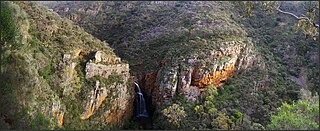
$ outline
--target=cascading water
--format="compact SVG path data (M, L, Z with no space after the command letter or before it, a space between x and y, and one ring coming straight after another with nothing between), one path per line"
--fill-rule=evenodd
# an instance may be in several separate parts
M145 100L143 95L138 84L135 82L134 81L137 96L136 99L136 118L138 118L145 117L145 118L149 117L149 115L147 111L146 106Z

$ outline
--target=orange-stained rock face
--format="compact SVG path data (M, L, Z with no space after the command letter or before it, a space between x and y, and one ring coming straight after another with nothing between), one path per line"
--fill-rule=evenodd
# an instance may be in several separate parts
M130 107L133 105L129 104L133 102L133 99L128 101L131 101L127 103L128 104L122 105L128 110L120 110L114 106L111 107L110 112L105 113L104 115L106 119L106 122L111 123L118 123L125 120L125 119L129 119L126 117L131 116L132 116L133 112L132 108Z
M209 84L216 85L220 85L221 82L225 80L233 74L234 68L234 64L232 64L224 66L222 70L217 70L213 72L211 72L207 74L205 74L205 76L201 78L202 77L199 77L199 70L197 70L193 73L195 74L192 82L192 85L194 85L201 88L207 85L211 85Z
M79 117L83 120L87 119L93 114L94 108L92 104L90 104L87 108L85 113L81 115L83 116Z
M100 84L100 82L98 81L96 81L96 88L94 92L91 96L90 98L91 98L90 102L87 104L87 108L85 113L82 114L80 118L83 120L88 119L92 114L93 116L94 111L98 110L98 109L107 95L107 93L106 89L105 89L100 92L98 91Z
M52 111L52 115L55 119L56 118L58 125L60 128L62 127L64 118L64 115L65 111L64 113L65 108L64 105L61 105L60 101L55 102L53 104Z
M60 116L59 114L59 119L58 126L61 128L63 124L64 112L61 112Z

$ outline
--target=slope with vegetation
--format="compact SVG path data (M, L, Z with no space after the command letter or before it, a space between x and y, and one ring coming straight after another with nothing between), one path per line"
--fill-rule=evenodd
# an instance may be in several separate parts
M79 119L71 120L66 117L65 124L69 128L75 128L80 124L80 129L89 128L110 129L109 120L115 120L120 125L124 123L121 118L123 113L132 113L131 109L117 106L109 108L110 104L122 103L126 102L132 103L125 84L121 84L114 89L111 83L121 81L129 76L128 66L130 66L130 73L141 86L151 113L153 129L319 129L318 110L319 71L318 42L314 36L318 35L313 27L310 34L305 28L308 21L299 21L290 15L279 11L280 8L272 8L274 5L263 2L174 1L152 1L148 2L136 1L125 2L117 1L97 2L41 2L62 16L70 19L86 31L99 39L89 43L83 42L78 48L90 49L94 51L74 51L84 57L75 64L58 65L42 66L38 73L50 87L63 87L58 97L64 100L75 100L70 96L76 96L72 92L81 89L86 95L97 99L90 101L84 101L81 107L76 102L68 109L81 109L82 115L78 115ZM52 57L59 53L58 48L63 51L75 50L70 48L78 44L69 44L72 37L68 36L58 42L67 44L46 44L48 48L39 48L43 44L35 44L31 54L40 49L47 53L44 58L51 56L52 62L59 61ZM68 82L75 81L72 74L57 76L56 72L68 66L67 71L72 70L73 65L79 73L81 84L92 87L90 91L82 86L66 86ZM43 33L49 30L50 34L42 33L26 33L31 35L21 38L36 37L42 42L62 35L50 32L56 32L55 26L45 26ZM302 2L282 2L281 10L289 11L295 14L303 14L305 10ZM116 54L126 61L129 65L122 63L114 54L108 46L101 46L102 41L108 42ZM68 61L74 55L68 55L64 52L60 54L60 59ZM121 73L125 70L123 74L125 78L110 74L115 64L116 72ZM129 129L138 128L133 121L123 127ZM47 123L44 114L34 121ZM17 3L29 14L25 4ZM40 22L32 21L36 25L52 25ZM104 119L96 117L101 113L106 115ZM10 54L5 47L4 58ZM108 97L111 91L117 96ZM42 59L35 59L35 61L43 60L45 64L49 63ZM101 104L104 100L112 103ZM64 33L74 33L64 29ZM107 109L103 113L100 108ZM58 26L64 25L62 21ZM55 88L51 92L57 92ZM5 67L7 62L3 61ZM75 123L78 120L82 123Z
M45 7L33 2L1 2L1 72L0 91L0 121L1 129L105 129L120 128L129 119L132 112L133 91L129 83L129 68L128 64L122 61L114 53L107 43L102 42L84 31L82 28L76 25L70 20L62 18L57 14Z
M119 56L128 61L132 69L131 73L136 76L143 86L145 94L150 97L147 100L154 102L155 113L153 117L154 129L262 129L269 128L273 130L272 126L267 126L274 117L270 117L278 112L277 107L286 102L290 104L303 96L303 92L310 91L317 97L319 69L315 68L319 65L317 45L316 41L310 38L304 38L301 30L301 25L305 25L291 16L274 10L269 2L221 2L69 2L60 4L54 4L49 6L61 15L70 19L98 38L109 42ZM281 6L282 10L293 11L296 15L304 11L299 2L294 3L284 2ZM272 120L273 125L282 123L273 123L277 120ZM166 101L162 101L164 97Z
M246 37L246 32L230 19L229 15L230 11L221 9L221 3L217 2L206 3L198 2L98 2L70 2L64 5L64 3L51 7L61 15L75 21L86 30L100 39L108 42L115 49L117 54L129 62L131 69L131 73L136 76L149 97L154 96L152 99L154 105L164 100L171 99L177 90L181 90L180 93L193 99L199 95L201 88L211 84L218 85L235 71L250 66L254 58L254 50L250 39ZM161 77L165 75L171 77Z

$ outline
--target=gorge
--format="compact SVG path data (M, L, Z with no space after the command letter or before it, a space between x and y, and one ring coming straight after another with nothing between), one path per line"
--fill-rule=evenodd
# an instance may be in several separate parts
M263 2L254 2L252 16L244 17L247 7L242 7L241 2L219 1L69 1L9 2L1 2L1 28L6 29L1 31L1 70L0 123L1 129L156 129L273 129L274 116L279 112L278 108L286 103L291 104L299 100L308 100L315 105L318 98L319 83L317 78L319 74L318 42L310 37L305 37L302 30L295 31L295 19L282 13L264 11ZM300 7L304 3L294 2L283 2L280 8L297 14L305 11ZM318 123L315 115L309 118L300 117L305 123L297 129L314 129ZM319 106L314 106L311 111L319 110Z

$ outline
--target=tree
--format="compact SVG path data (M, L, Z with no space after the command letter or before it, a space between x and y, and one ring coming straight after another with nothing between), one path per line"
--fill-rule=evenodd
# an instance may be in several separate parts
M274 115L271 115L271 122L268 126L267 124L267 129L275 129L294 130L319 129L319 96L317 96L316 100L312 101L311 101L304 99L298 101L291 104L283 103L283 105L278 108L278 114Z
M281 8L283 6L284 2L280 1L265 1L261 2L247 1L241 1L233 3L242 10L245 16L249 17L253 11L254 7L261 7L265 10L270 12L275 11L287 15L292 16L298 21L296 26L303 31L305 35L309 35L315 40L316 40L319 34L319 24L317 24L319 21L319 2L315 1L309 1L303 2L301 7L305 12L304 14L298 15L294 14L293 12L285 11L285 10ZM300 4L302 3L297 3Z
M178 104L174 103L166 107L159 112L156 113L159 115L155 121L156 125L155 124L156 128L167 129L183 129L185 125L185 120L187 116L187 111L186 113L184 107Z

